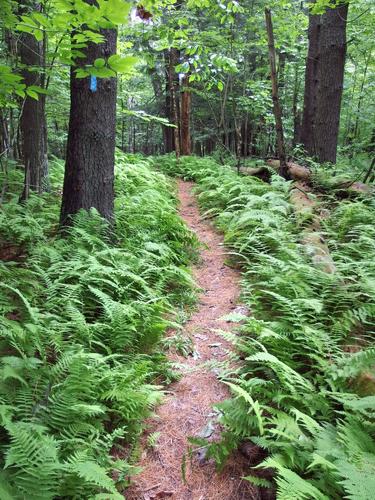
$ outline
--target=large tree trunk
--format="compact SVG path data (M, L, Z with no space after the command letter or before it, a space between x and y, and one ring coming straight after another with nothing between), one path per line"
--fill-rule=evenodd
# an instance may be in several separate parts
M275 119L278 155L280 162L280 173L284 178L288 178L288 169L286 161L286 155L285 150L281 108L278 93L278 87L276 69L276 57L272 22L271 11L266 8L265 11L266 24L268 37L269 57L271 73L273 107L273 109Z
M114 191L114 163L116 120L116 104L117 78L98 78L96 91L90 90L90 78L75 78L75 68L71 67L71 101L65 172L61 213L61 225L68 225L72 222L70 216L82 209L96 208L103 217L112 223L113 217ZM89 43L85 51L86 57L76 61L77 68L87 64L91 65L98 58L107 58L116 53L116 45L117 33L115 29L100 30L105 39L104 43L99 44Z
M313 156L315 152L314 129L314 124L316 109L316 101L318 77L318 65L319 43L321 24L321 16L310 14L309 18L308 39L309 40L308 51L306 62L305 77L304 104L301 131L301 141L304 146L307 153L311 156Z
M185 76L182 82L181 99L180 126L181 136L181 155L191 155L191 142L190 125L191 103L191 93L189 89L189 75L185 75Z
M39 193L43 191L48 185L47 130L45 107L45 94L38 94L38 99L28 96L26 96L23 102L20 115L21 151L25 170L24 187L21 197L22 202L29 197L30 190ZM19 44L19 54L21 62L26 67L22 72L25 85L44 87L45 79L44 71L45 63L45 40L39 41L31 34L25 33L20 37ZM36 5L37 10L40 10L40 5Z
M304 108L302 131L302 141L308 154L315 157L321 162L330 162L335 163L336 159L344 69L346 53L346 24L348 8L348 4L343 4L334 9L329 8L322 16L310 16L309 27L309 48L306 66Z
M315 154L320 162L336 162L337 147L339 130L340 114L346 52L346 25L348 8L348 4L344 4L334 9L328 9L326 13L322 16L322 23L319 44L320 48L319 53L318 82L316 112L316 124L314 133L315 141Z

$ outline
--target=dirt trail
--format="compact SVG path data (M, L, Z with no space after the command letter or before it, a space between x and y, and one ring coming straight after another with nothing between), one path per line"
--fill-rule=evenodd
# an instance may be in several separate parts
M195 456L192 468L188 459L185 485L182 479L181 466L183 456L187 449L189 436L199 436L204 430L205 435L211 431L209 422L216 420L211 405L227 398L230 394L225 385L219 382L214 372L203 364L210 359L223 360L226 356L226 350L229 346L213 329L231 330L235 325L219 319L236 309L239 295L239 272L225 265L225 250L223 246L223 238L208 221L201 219L195 198L191 192L193 183L178 181L179 195L181 203L180 214L202 243L208 247L201 250L202 261L193 270L194 276L198 284L203 291L199 298L198 308L185 326L185 332L192 337L198 356L186 358L171 354L171 359L184 365L182 379L168 387L168 394L163 403L157 410L157 416L148 422L148 428L143 438L143 453L139 464L144 471L134 479L134 483L125 495L127 499L147 500L159 498L169 498L173 500L236 500L257 498L256 494L248 482L240 478L247 473L245 459L239 454L231 459L221 474L216 473L214 463ZM147 447L147 436L154 432L159 432L160 436L154 449ZM212 437L216 438L219 430L216 423Z

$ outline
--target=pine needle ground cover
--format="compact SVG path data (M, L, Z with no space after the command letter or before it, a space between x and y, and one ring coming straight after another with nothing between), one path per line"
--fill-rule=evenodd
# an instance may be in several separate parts
M118 154L116 171L116 226L109 240L107 226L97 213L79 213L68 235L62 239L57 230L63 165L56 160L52 169L52 192L41 196L32 196L26 205L19 205L17 194L10 194L0 213L0 238L4 249L9 243L16 251L0 260L0 496L1 500L71 498L122 499L120 493L135 470L132 464L143 422L162 395L162 384L177 376L163 353L159 343L166 329L174 321L176 310L194 304L194 287L188 268L189 263L196 253L196 240L178 216L173 187L163 174L155 172L147 161ZM20 172L12 169L6 179L9 193L19 193Z
M198 199L204 214L214 218L234 256L241 262L243 271L242 290L243 300L251 310L251 317L241 319L245 322L238 336L231 335L230 340L235 344L240 368L223 367L223 382L229 385L233 393L233 398L219 405L224 431L221 442L209 446L208 453L221 465L232 450L241 443L250 441L264 451L263 459L250 464L248 480L262 487L272 487L275 479L278 499L373 499L375 491L375 358L374 337L375 315L375 257L374 200L370 198L342 201L333 207L329 217L322 221L324 232L335 266L335 272L329 273L315 260L308 245L302 243L301 235L309 218L296 213L289 201L290 184L274 175L270 185L255 178L238 176L230 167L220 166L212 159L182 158L177 164L173 158L166 156L154 160L162 171L196 181ZM204 440L193 439L193 443L204 447Z

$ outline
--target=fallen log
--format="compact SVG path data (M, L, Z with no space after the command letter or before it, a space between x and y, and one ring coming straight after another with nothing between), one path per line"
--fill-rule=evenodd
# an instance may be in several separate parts
M20 245L16 244L6 241L0 240L0 261L6 261L4 262L13 261L19 261L25 259L25 249Z
M290 192L290 200L294 207L296 212L312 219L312 222L306 226L302 233L301 242L305 247L307 253L315 266L330 274L335 272L336 268L324 239L320 222L320 217L314 214L314 210L316 203L311 197L311 188L308 181L311 180L311 173L309 169L294 163L288 163L290 177L296 180ZM240 171L242 175L255 176L269 183L271 176L270 169L264 166L255 168L245 167L241 167ZM268 160L268 164L277 171L280 164L278 160Z
M368 185L358 181L353 181L337 177L332 177L329 182L329 189L338 191L340 190L355 194L370 194L374 192L374 189ZM312 175L313 175L310 169L292 162L287 162L288 170L290 178L297 181L302 181L310 184L313 180ZM266 163L278 172L280 168L280 160L270 159Z
M263 166L259 167L240 167L239 171L242 175L251 176L257 177L265 182L270 182L272 176L269 168L265 167L266 166Z
M329 274L333 274L337 271L336 267L324 238L321 221L329 215L329 210L317 210L317 203L312 188L312 173L308 168L289 161L289 176L295 181L292 185L289 195L289 199L294 208L295 214L300 214L308 220L312 219L302 231L300 241L314 266ZM266 456L265 451L251 441L246 441L240 444L239 450L249 461L251 467L258 465ZM375 376L367 371L360 374L353 379L353 387L357 389L359 394L366 396L375 394ZM374 190L369 186L359 182L343 181L337 178L336 189L344 189L359 193L370 193ZM260 167L256 168L243 167L239 170L243 175L256 176L269 183L271 176L268 167ZM256 473L260 478L264 473L266 479L272 479L276 473L271 469L258 469ZM267 164L277 171L279 167L279 160L268 160ZM265 493L273 494L272 489L264 489ZM269 176L265 174L264 169L268 172ZM319 211L318 215L314 211Z
M316 202L310 197L311 189L306 183L296 182L290 193L290 200L294 207L296 213L300 213L311 214L312 221L304 230L300 242L304 245L306 252L310 257L313 264L325 272L331 274L336 272L336 267L322 233L321 220L329 215L329 211L321 211L319 215L313 214L316 207ZM373 372L366 370L354 377L351 384L354 390L361 396L371 396L375 394L375 377ZM347 188L353 187L359 190L357 192L363 193L363 186L370 187L361 183L356 183L358 187L353 184ZM354 352L357 352L362 348L356 344Z
M307 168L292 162L287 162L288 169L288 173L291 179L299 181L304 181L308 182L311 178L311 171ZM278 172L280 168L280 164L279 160L269 159L266 163Z
M300 242L305 246L306 252L310 257L313 264L327 273L332 274L336 272L336 267L331 256L323 235L321 224L321 218L327 214L322 214L316 215L314 212L316 205L316 201L309 197L308 186L303 185L303 190L300 186L300 183L296 183L294 188L291 190L289 198L297 214L303 214L311 218L311 223L306 226L302 233Z

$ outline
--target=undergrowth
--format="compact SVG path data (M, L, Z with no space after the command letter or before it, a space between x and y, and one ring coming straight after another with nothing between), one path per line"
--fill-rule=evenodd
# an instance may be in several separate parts
M40 500L57 498L96 499L125 498L120 493L136 469L132 464L143 421L162 396L162 383L172 380L176 375L163 353L160 341L166 329L174 321L176 309L194 304L194 285L187 266L196 255L197 243L178 215L172 186L165 176L153 170L148 162L118 154L116 170L115 234L109 239L107 226L95 211L78 213L67 237L60 237L57 226L63 165L58 161L53 162L51 173L53 187L51 193L31 197L27 204L18 204L20 172L12 169L7 176L8 193L0 212L0 250L10 244L18 250L0 262L0 498L4 500L17 499Z
M233 398L218 404L224 429L221 442L209 445L208 456L214 457L220 467L232 450L242 442L250 441L266 451L267 457L260 463L250 463L248 480L260 486L271 486L264 471L274 470L278 499L372 499L375 491L375 357L374 336L375 314L375 230L373 225L375 205L371 198L342 201L323 222L325 235L335 266L335 273L328 273L312 260L310 249L301 243L301 221L289 201L289 183L273 174L271 185L252 177L239 177L230 167L220 166L211 159L183 158L177 163L173 158L167 156L153 160L162 171L196 181L198 200L204 213L214 218L216 224L225 233L225 241L243 267L242 296L251 313L238 335L223 333L236 347L240 368L227 367L222 381L230 386ZM204 441L195 439L197 446L208 445Z

